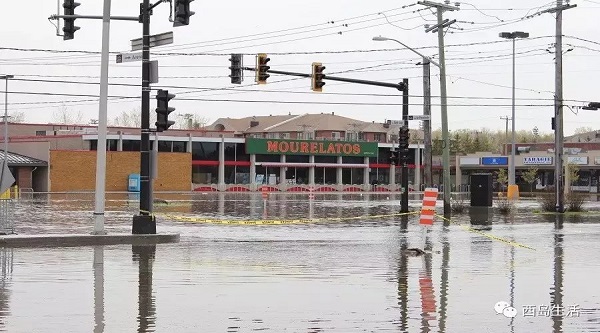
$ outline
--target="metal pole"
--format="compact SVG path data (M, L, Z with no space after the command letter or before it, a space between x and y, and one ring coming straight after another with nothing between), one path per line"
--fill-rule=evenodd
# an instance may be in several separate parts
M4 126L4 156L2 168L0 172L0 181L4 181L5 174L5 170L9 170L7 165L8 161L8 102L8 82L12 77L13 79L14 75L3 75L5 76L0 76L0 79L5 79L5 95Z
M509 185L515 185L515 46L516 36L513 36L512 41L512 102L512 117L511 121L512 125L512 137L511 156L509 168Z
M107 115L108 83L109 59L110 21L111 0L104 0L103 18L102 39L101 68L98 130L97 156L96 161L96 183L95 196L94 227L93 234L98 235L106 234L104 229L105 217L105 189L106 167L106 155Z
M421 150L420 143L420 142L417 138L417 148L415 156L415 191L420 191L421 189L421 185L420 187L421 181L421 171L420 173L421 165L421 153L420 148Z
M9 78L13 77L12 76L6 75L4 76L5 82L5 97L4 128L4 164L8 163L7 162L8 138L8 84Z
M505 142L503 146L503 154L507 154L508 140L508 122L510 118L506 116L501 116L500 119L504 119L505 121Z
M424 156L423 160L424 170L424 183L426 187L432 187L432 150L431 127L431 92L430 69L430 61L424 57L423 60L423 77L424 99L424 107L423 114L430 117L424 121Z
M401 213L407 213L408 211L408 167L405 159L402 163L402 167L401 184L403 191L401 195ZM403 104L402 111L403 119L407 119L409 112L409 92L408 79L404 78L403 81ZM405 121L406 127L408 122L409 121Z
M450 165L449 151L450 147L448 131L447 104L446 79L444 46L444 34L442 13L442 9L439 7L437 8L438 34L439 55L440 71L441 108L442 128L443 152L442 161L443 159L443 189L444 211L444 217L449 218L451 214L451 206L450 202L451 190ZM448 224L447 220L445 220L444 225Z
M150 54L149 50L150 46L150 5L149 0L143 0L141 7L141 13L143 29L142 44L142 85L141 118L141 135L140 158L140 204L139 215L133 217L132 234L156 234L156 222L152 214L151 189L150 168L150 154L149 147L150 123L149 119L150 105Z
M555 178L556 200L556 211L560 213L564 212L563 171L563 163L562 159L563 153L563 136L562 89L562 9L558 9L556 13L556 32L555 55L556 62L555 67ZM557 0L557 8L562 7L562 0Z

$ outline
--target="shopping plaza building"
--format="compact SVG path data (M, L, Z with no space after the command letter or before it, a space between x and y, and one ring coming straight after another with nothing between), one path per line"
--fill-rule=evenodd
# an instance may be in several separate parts
M260 116L241 118L220 118L203 129L170 130L151 136L151 147L158 155L157 175L154 181L154 191L254 191L266 188L272 191L399 191L400 169L390 160L391 152L397 144L398 126L390 125L386 120L366 122L329 113L315 114ZM93 191L95 187L96 151L98 138L97 127L89 125L40 124L9 123L8 161L19 188L39 192ZM136 128L109 127L107 135L107 162L106 191L128 191L131 177L140 173L140 130ZM580 177L577 185L580 190L596 191L600 166L600 141L593 132L587 138L567 138L565 146L566 159L580 168ZM501 168L507 168L510 156L482 152L463 156L451 156L452 190L468 190L469 174L496 171ZM536 166L539 175L535 185L538 189L553 184L553 155L552 144L519 144L516 157L517 181L528 189L520 178L521 172ZM421 130L411 129L411 158L408 164L410 190L423 189L423 147ZM434 155L432 166L433 174L432 181L435 186L441 186L442 172L441 158Z

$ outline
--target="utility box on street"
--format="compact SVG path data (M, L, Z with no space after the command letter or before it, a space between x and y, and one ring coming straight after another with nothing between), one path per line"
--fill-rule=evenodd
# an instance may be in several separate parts
M470 175L470 205L473 207L491 207L492 205L493 186L492 185L492 173L478 173Z

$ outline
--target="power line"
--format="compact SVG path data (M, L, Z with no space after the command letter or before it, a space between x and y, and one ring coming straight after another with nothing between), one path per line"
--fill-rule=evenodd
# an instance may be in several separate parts
M186 97L178 97L177 100L188 101L219 102L255 103L276 104L308 104L331 105L382 106L399 106L404 105L401 103L390 103L368 102L343 102L321 101L297 101L269 100L263 99L259 100L225 99L210 99ZM45 92L33 92L11 91L10 94L38 95L49 96L72 97L98 97L97 95L79 94L69 94ZM509 107L513 104L502 105L504 104L452 104L452 106L461 106L470 107L474 106L485 107ZM112 99L137 99L142 98L139 96L108 96ZM520 107L540 107L553 106L552 104L521 104ZM418 103L412 103L409 105L422 105ZM440 104L431 104L435 106ZM0 93L4 93L2 90Z

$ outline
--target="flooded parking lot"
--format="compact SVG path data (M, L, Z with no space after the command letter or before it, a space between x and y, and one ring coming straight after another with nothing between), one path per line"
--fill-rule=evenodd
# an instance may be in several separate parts
M0 329L9 332L254 332L600 332L599 250L600 224L596 214L566 216L561 222L554 216L533 213L534 201L518 203L516 214L505 216L494 209L455 215L447 228L439 216L429 230L418 225L418 215L388 216L399 211L399 196L381 194L317 194L312 202L303 194L272 194L265 205L260 194L163 194L158 197L168 202L155 205L158 221L157 231L181 233L181 243L150 246L117 246L39 249L1 249L2 281L0 288ZM17 233L22 234L47 233L89 233L92 229L93 195L71 194L46 196L20 201L14 207ZM107 231L130 232L132 218L139 206L134 196L110 195L107 201ZM330 217L313 223L262 225L217 224L199 221L215 218L283 220ZM406 249L415 247L428 249L425 255L413 256ZM410 201L418 210L419 201Z

